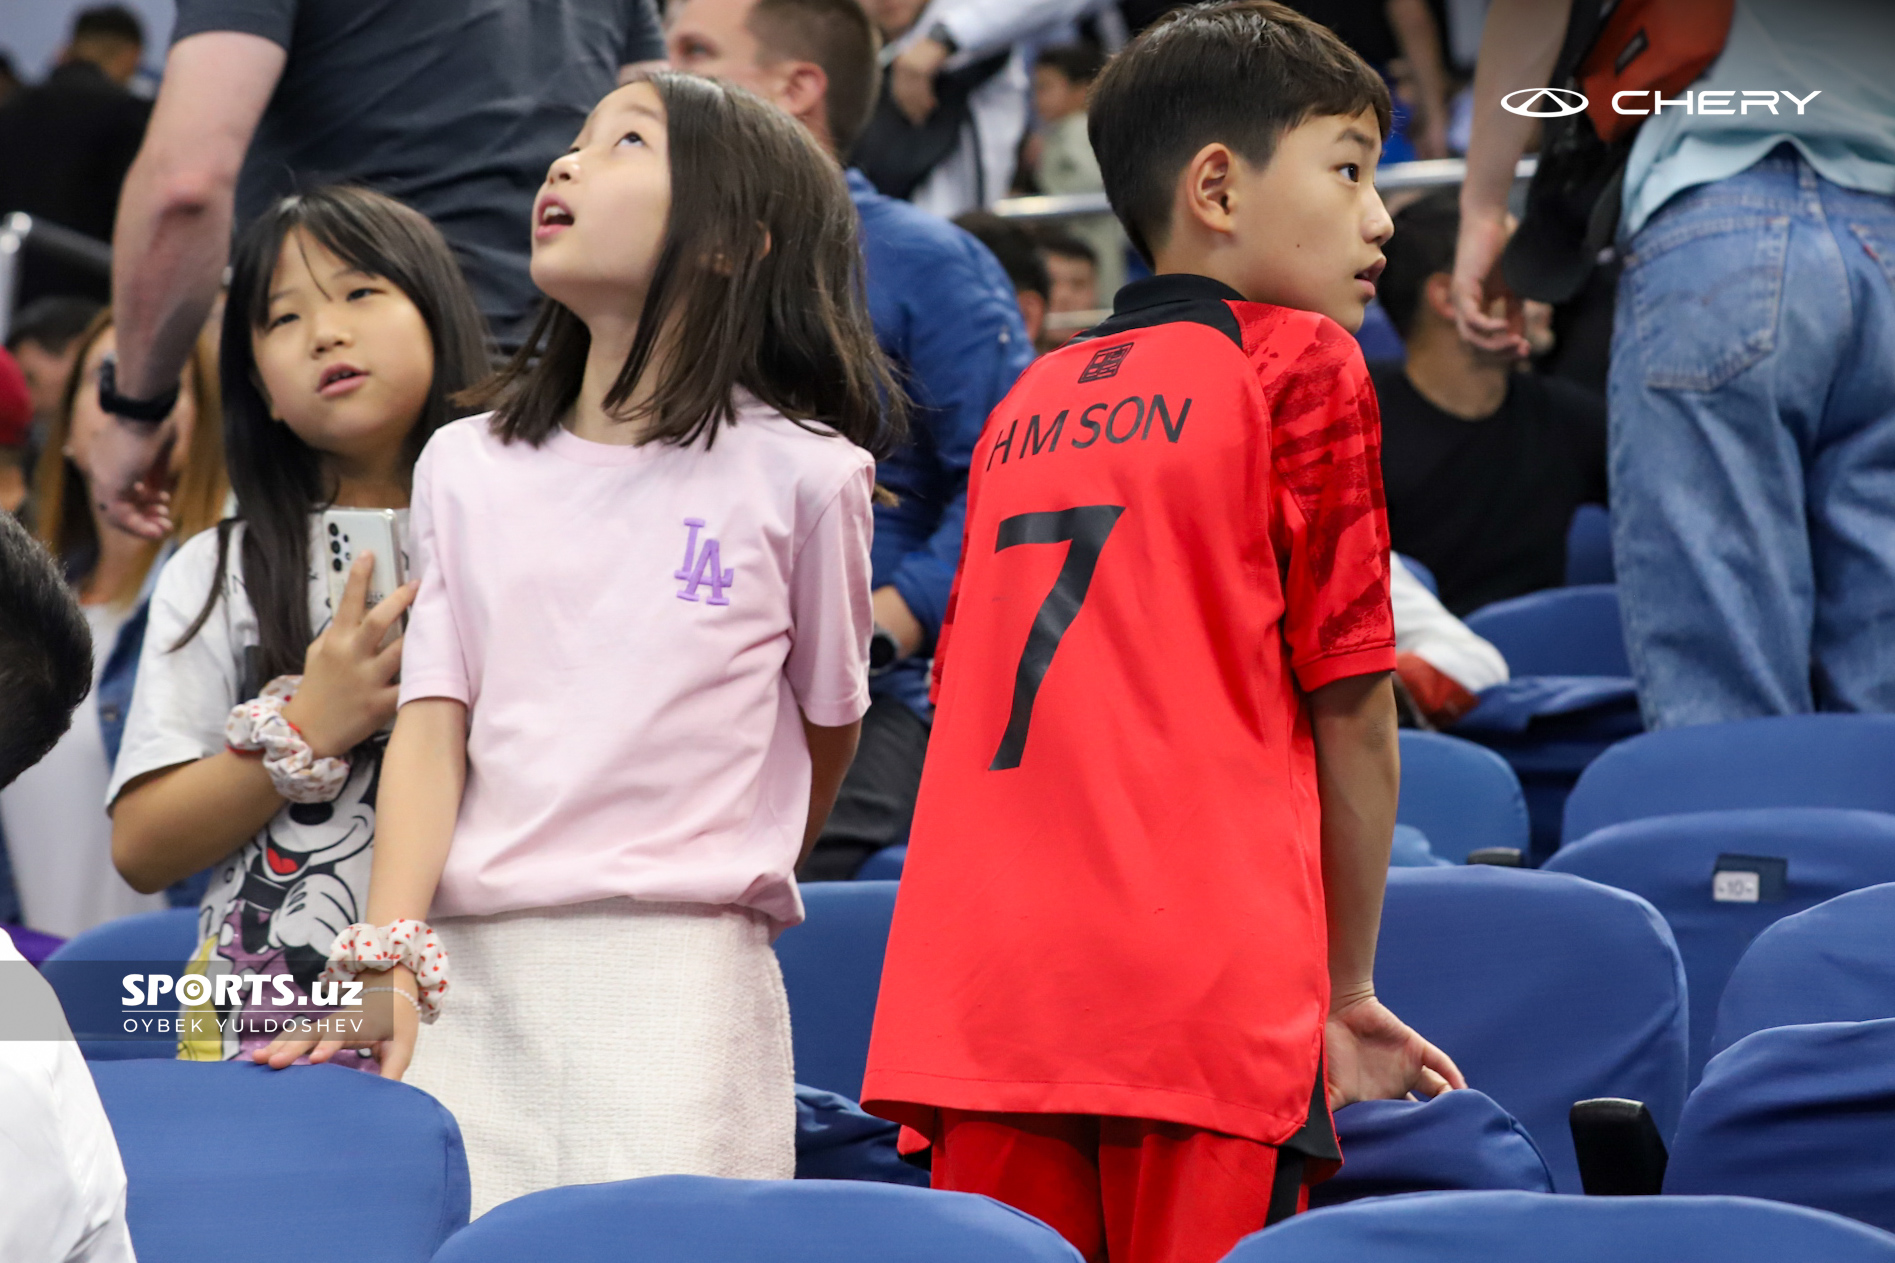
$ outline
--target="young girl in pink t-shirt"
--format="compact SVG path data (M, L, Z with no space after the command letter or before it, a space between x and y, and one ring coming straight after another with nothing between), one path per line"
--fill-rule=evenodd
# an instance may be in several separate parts
M770 939L803 915L792 871L818 834L853 750L866 692L873 456L899 432L900 399L874 341L861 294L854 216L841 173L795 121L745 93L712 81L660 72L639 77L600 102L571 150L553 163L535 209L532 276L551 298L522 354L484 390L495 411L447 426L428 444L415 473L412 543L425 575L407 630L399 715L385 761L367 921L338 937L331 970L384 969L416 1005L397 1004L396 1034L377 1048L385 1072L430 1090L457 1116L467 1145L475 1213L541 1187L670 1173L785 1179L794 1173L794 1104L787 1004ZM283 1041L272 1065L309 1046Z

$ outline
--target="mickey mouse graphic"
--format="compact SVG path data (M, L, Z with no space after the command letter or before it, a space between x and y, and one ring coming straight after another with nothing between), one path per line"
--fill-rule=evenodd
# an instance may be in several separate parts
M261 832L217 868L200 909L200 957L206 973L289 974L304 995L321 971L336 934L361 917L368 885L377 796L385 737L377 737L352 751L350 776L335 799L325 803L292 804L270 821ZM222 1058L271 1042L269 1035L224 1031ZM217 1010L220 1018L240 1016L243 1004Z

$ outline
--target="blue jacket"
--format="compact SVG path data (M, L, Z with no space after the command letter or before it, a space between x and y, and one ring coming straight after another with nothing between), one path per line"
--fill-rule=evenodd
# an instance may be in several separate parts
M861 222L869 307L878 342L894 362L914 403L909 442L877 466L877 479L901 501L896 507L876 506L871 579L876 588L892 584L927 632L920 653L871 682L874 696L893 695L927 719L927 659L943 618L961 548L967 477L973 449L990 413L1034 356L1011 283L992 254L968 233L909 204L878 193L858 170L846 174Z

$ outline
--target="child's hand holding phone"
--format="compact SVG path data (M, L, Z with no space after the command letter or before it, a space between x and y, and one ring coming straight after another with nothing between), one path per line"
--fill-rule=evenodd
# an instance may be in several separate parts
M398 635L390 639L397 622L412 603L419 585L405 582L372 609L366 608L366 598L375 562L374 553L364 551L356 557L330 625L308 646L301 686L284 709L284 717L297 727L317 757L341 756L385 726L396 713L399 688L394 681L399 671L402 641Z

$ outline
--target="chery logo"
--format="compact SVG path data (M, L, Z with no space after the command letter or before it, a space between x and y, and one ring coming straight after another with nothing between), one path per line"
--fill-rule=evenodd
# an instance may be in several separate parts
M1793 93L1770 90L1722 90L1686 91L1678 98L1666 98L1661 91L1629 90L1614 93L1611 103L1614 112L1625 116L1660 114L1665 107L1683 107L1685 114L1710 115L1748 114L1753 107L1777 115L1780 100L1794 104L1799 117L1821 89L1799 99ZM1520 89L1501 98L1502 107L1510 113L1531 118L1558 118L1577 114L1589 108L1589 97L1573 89L1545 87ZM1649 108L1641 108L1637 98L1645 98Z

